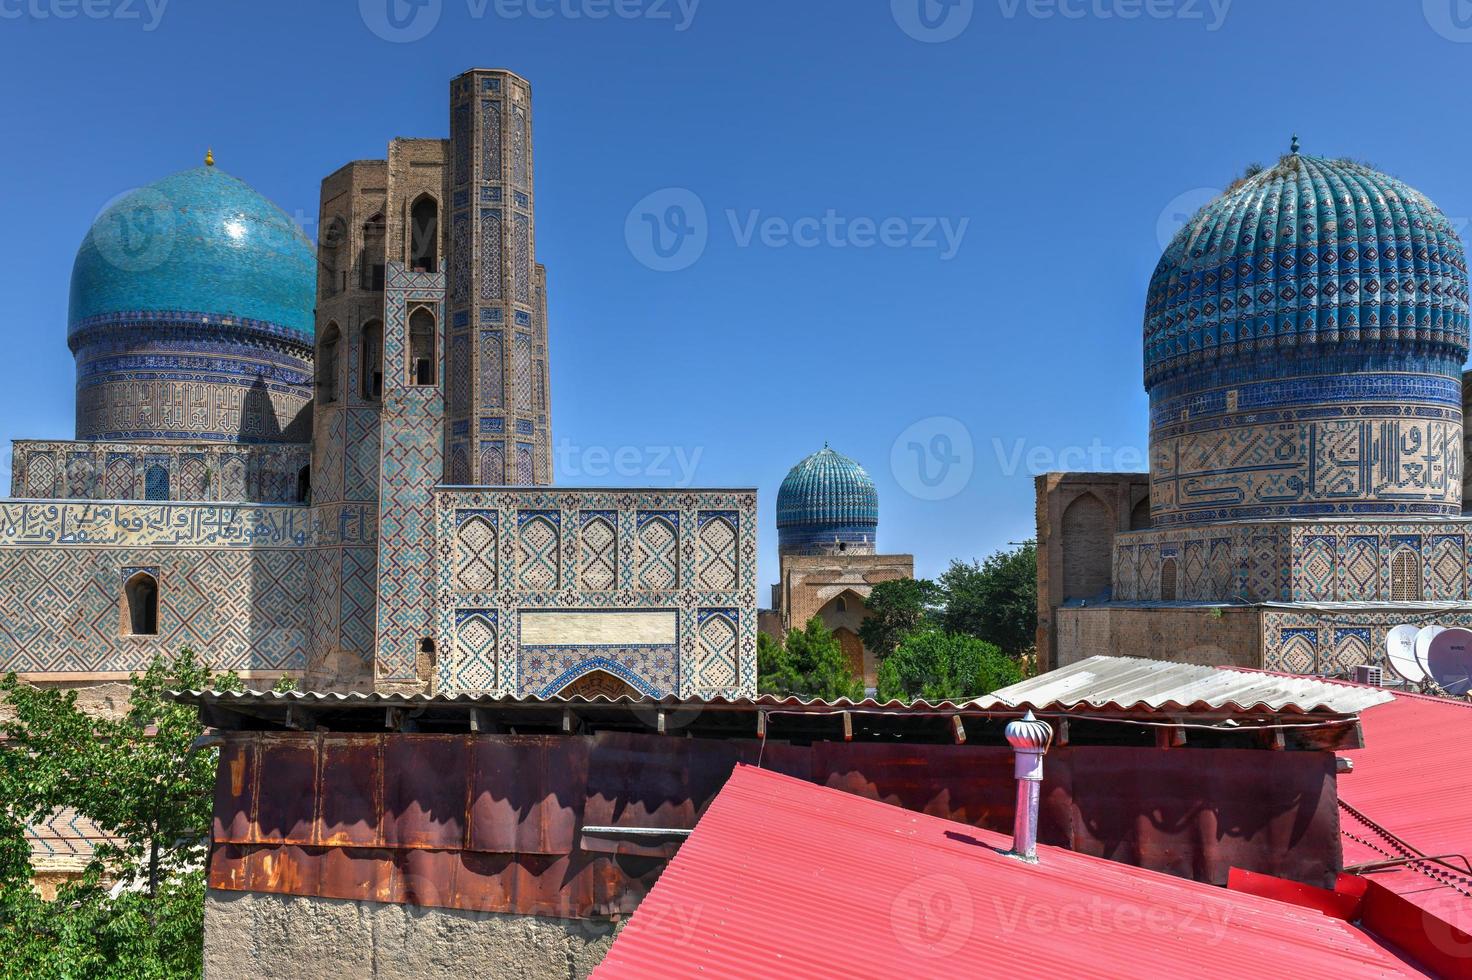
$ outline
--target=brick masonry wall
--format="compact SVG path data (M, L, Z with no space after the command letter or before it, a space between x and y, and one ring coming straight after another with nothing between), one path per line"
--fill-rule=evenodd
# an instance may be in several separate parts
M1037 639L1039 662L1046 667L1058 665L1054 627L1056 610L1069 598L1091 598L1069 594L1069 586L1090 588L1098 582L1099 555L1108 555L1106 538L1135 527L1148 526L1148 474L1108 473L1051 473L1038 476L1035 482L1038 561L1038 628ZM1084 501L1068 522L1075 533L1071 538L1065 527L1065 516L1080 500Z

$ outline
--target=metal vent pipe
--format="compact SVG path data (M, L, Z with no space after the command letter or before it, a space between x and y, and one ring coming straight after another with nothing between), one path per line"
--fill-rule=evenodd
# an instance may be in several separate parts
M1037 863L1037 837L1041 780L1043 776L1043 758L1051 745L1053 730L1049 724L1037 719L1029 709L1022 719L1012 721L1006 726L1005 736L1014 750L1014 775L1017 782L1017 799L1014 826L1014 843L1011 855L1029 863Z

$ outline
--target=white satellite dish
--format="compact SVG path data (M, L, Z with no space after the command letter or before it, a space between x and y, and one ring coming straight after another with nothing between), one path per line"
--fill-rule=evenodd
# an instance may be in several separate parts
M1432 642L1436 636L1446 631L1445 627L1433 625L1422 628L1418 633L1415 642L1415 659L1425 678L1430 673L1427 667L1427 656Z
M1454 696L1463 696L1472 690L1472 631L1464 628L1450 628L1441 632L1431 640L1424 662L1428 673L1444 691Z
M1395 674L1406 681L1415 684L1422 683L1426 677L1425 671L1416 658L1416 640L1420 629L1413 625L1400 625L1388 631L1386 639L1386 650L1388 663Z

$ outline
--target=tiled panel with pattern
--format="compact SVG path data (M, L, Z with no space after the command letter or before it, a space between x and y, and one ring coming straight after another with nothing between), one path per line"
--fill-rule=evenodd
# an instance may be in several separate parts
M437 680L440 691L491 689L505 694L550 695L590 672L603 670L646 694L696 697L754 695L756 687L756 494L750 490L598 490L441 488L435 492L437 647L442 651ZM672 649L660 644L521 647L519 625L522 611L621 612L667 609L675 614L676 636ZM494 646L485 637L490 627L497 633Z

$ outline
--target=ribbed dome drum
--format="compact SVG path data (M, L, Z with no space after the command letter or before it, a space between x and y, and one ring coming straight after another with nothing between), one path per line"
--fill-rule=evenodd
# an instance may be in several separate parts
M1355 162L1294 155L1240 182L1195 215L1167 247L1150 284L1144 327L1145 385L1151 396L1152 516L1155 525L1273 517L1392 514L1456 516L1461 512L1461 369L1468 352L1468 287L1464 248L1449 221L1430 200L1400 181Z
M838 552L870 554L874 552L878 520L877 492L872 480L858 463L838 453L825 445L824 449L807 457L789 472L779 490L777 508L779 554L824 554Z
M72 273L68 337L77 365L77 438L82 439L161 439L258 442L296 441L309 437L309 425L303 411L312 397L313 313L316 265L311 244L285 213L237 178L208 166L176 174L122 197L97 218L79 249Z

